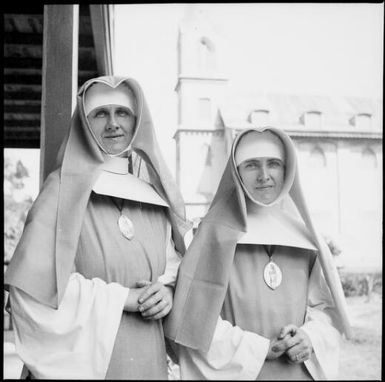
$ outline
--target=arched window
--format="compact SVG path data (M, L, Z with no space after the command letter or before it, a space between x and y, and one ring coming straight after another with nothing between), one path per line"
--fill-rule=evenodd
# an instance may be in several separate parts
M249 121L254 125L258 127L262 127L267 125L269 120L269 110L263 109L259 110L255 110L250 113L249 117Z
M204 71L205 72L215 70L216 66L215 53L215 47L213 43L207 38L206 37L202 37L199 41L198 46L198 61L200 70Z
M326 157L323 150L319 147L317 146L311 151L309 161L309 166L315 168L321 168L326 167L327 164Z
M362 152L361 158L362 160L362 165L363 169L368 170L375 169L377 166L377 159L376 155L373 150L369 148L365 148Z

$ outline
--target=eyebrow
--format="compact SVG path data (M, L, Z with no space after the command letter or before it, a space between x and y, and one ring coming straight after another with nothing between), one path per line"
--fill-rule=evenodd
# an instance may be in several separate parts
M94 109L93 112L96 113L101 112L99 111L108 112L110 111L108 107L108 105L104 106L100 106ZM127 112L131 114L133 114L131 110L127 107L120 105L118 105L115 110L116 111L120 111L122 110Z
M244 161L246 163L254 162L258 162L258 163L262 161L263 160L261 159L266 157L262 157L260 158L251 158ZM267 160L270 161L278 161L282 163L284 163L280 158L268 157Z
M106 111L108 109L104 106L100 106L96 108L93 110L95 113L102 111Z

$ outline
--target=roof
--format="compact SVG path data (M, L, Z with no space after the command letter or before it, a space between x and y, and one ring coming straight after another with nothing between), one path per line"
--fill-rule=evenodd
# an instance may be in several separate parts
M40 148L40 129L42 85L42 65L43 21L44 4L17 4L13 5L8 2L4 10L4 62L3 66L4 76L4 147L35 148ZM78 84L80 85L87 80L98 75L94 42L91 23L89 5L80 5L79 12L79 61Z
M234 129L242 129L255 126L250 119L251 112L260 110L268 112L268 116L264 125L273 125L289 131L298 132L298 135L303 136L307 133L317 136L334 135L338 132L347 137L352 137L356 135L362 137L382 137L382 100L368 98L306 95L268 94L257 94L252 96L226 99L219 107L219 111L225 126ZM370 114L370 127L360 127L354 120L355 116L361 114ZM309 111L319 115L320 119L318 126L306 124L306 115Z

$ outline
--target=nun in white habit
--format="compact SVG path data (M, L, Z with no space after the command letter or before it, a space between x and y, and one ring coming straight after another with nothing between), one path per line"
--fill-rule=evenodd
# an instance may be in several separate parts
M173 289L180 256L184 251L183 236L188 226L185 218L183 200L163 160L155 135L150 115L141 88L134 79L115 77L100 77L88 81L79 89L76 108L68 134L58 155L57 169L48 176L38 197L28 215L23 234L5 275L5 284L9 291L17 352L31 377L41 379L167 379L166 349L161 319L171 310Z
M338 377L339 343L342 332L349 338L350 331L341 283L327 247L315 230L306 207L299 182L294 144L286 133L273 127L241 131L233 143L231 154L215 197L180 265L173 308L165 323L165 333L175 344L178 351L182 379L221 379L300 380L334 379Z

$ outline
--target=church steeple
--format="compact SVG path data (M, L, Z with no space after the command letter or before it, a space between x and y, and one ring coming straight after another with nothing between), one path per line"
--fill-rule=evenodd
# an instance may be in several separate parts
M208 207L208 201L211 197L210 193L216 186L217 178L211 174L220 175L223 169L218 164L226 161L222 158L226 153L220 130L216 130L215 123L218 111L218 107L224 96L228 80L225 75L222 65L224 61L222 57L223 47L223 38L215 29L203 10L199 5L186 5L186 11L180 25L178 39L178 76L176 89L178 100L178 128L174 137L176 141L176 178L182 192L186 205L186 210L188 217L197 216L203 216ZM216 153L212 156L210 148L215 143ZM194 166L191 166L191 158L194 158ZM207 175L202 178L202 173Z
M213 124L218 104L221 100L223 93L223 87L228 81L224 74L222 66L223 61L221 56L222 52L223 38L213 27L202 8L197 5L189 5L181 22L178 38L178 81L175 89L178 94L178 100L179 104L178 113L178 122L180 127L189 128L193 125L202 129L210 128Z
M209 77L224 77L221 75L220 60L221 46L222 40L220 36L209 23L203 9L195 5L187 8L185 14L180 26L178 40L178 55L179 59L178 72L179 77L184 76Z

